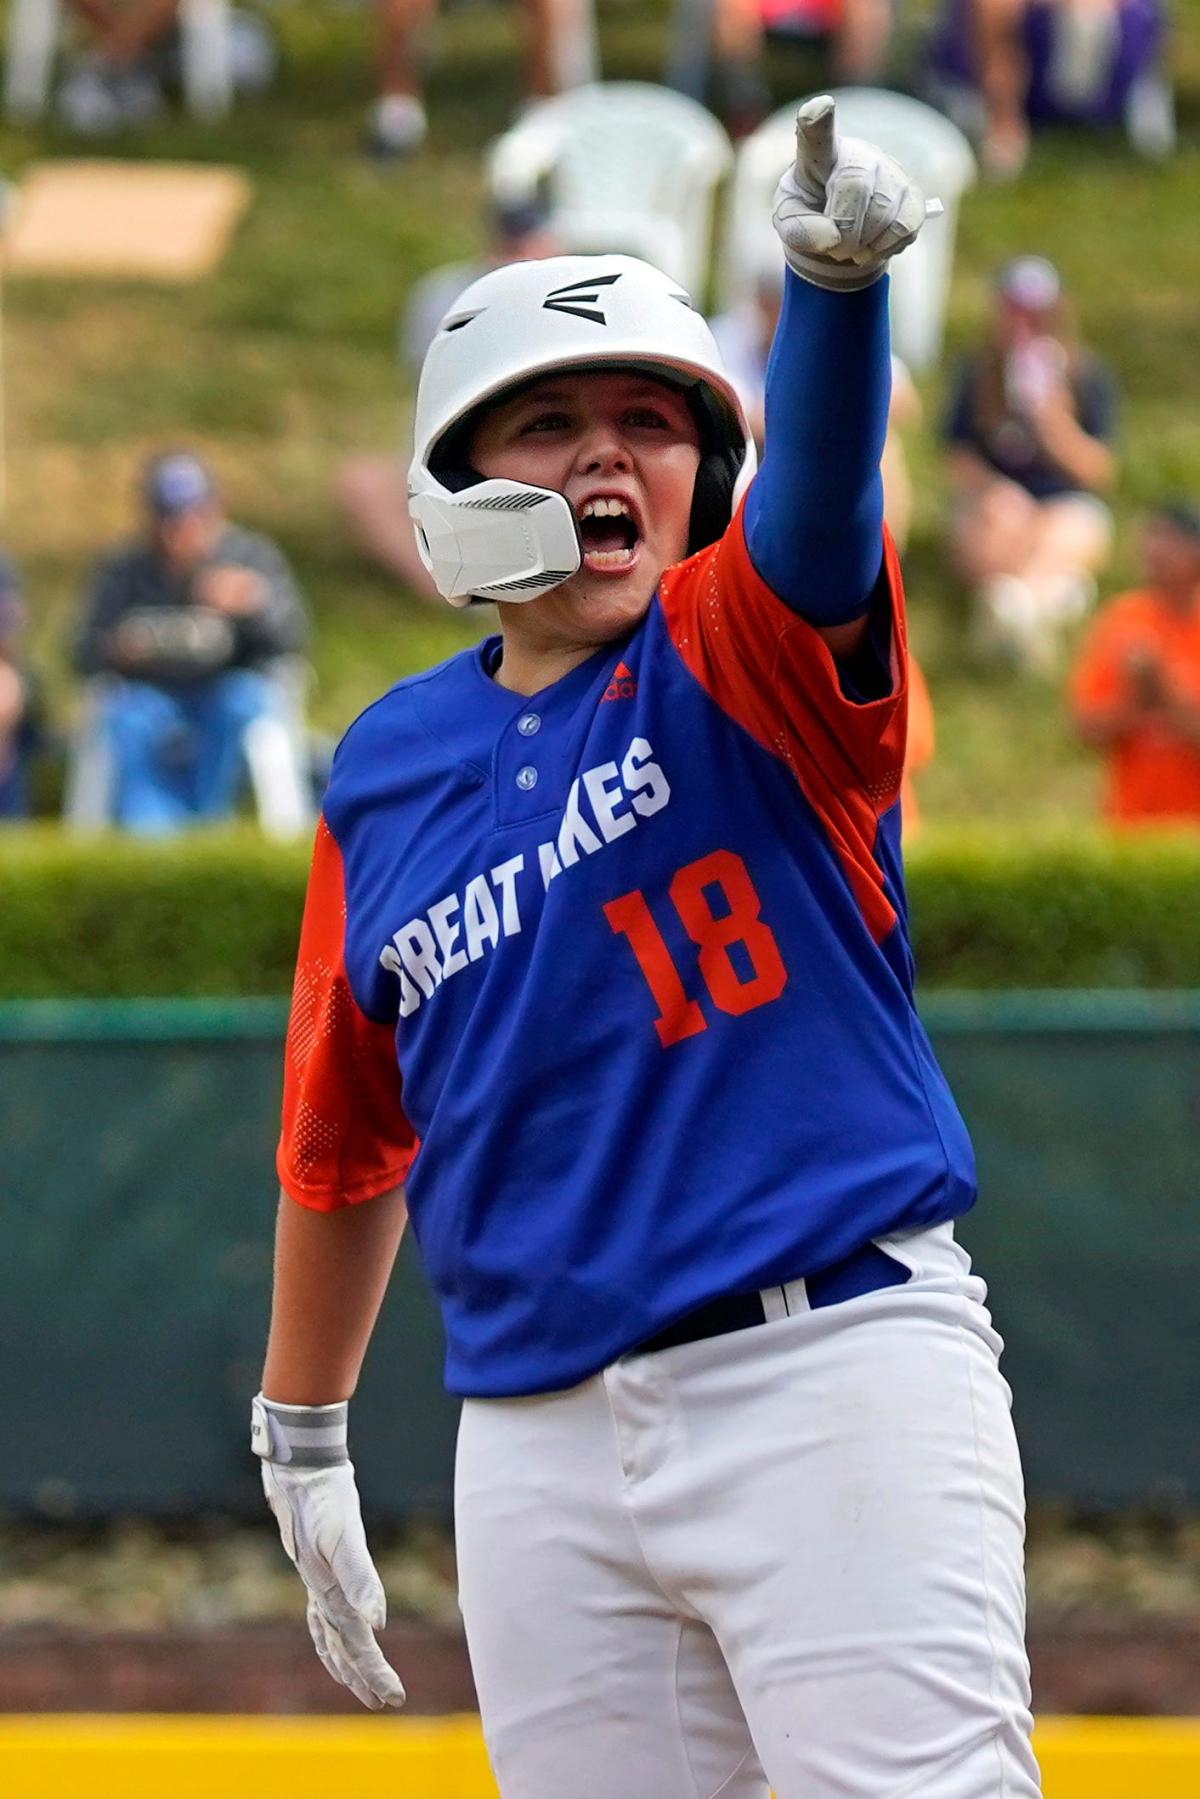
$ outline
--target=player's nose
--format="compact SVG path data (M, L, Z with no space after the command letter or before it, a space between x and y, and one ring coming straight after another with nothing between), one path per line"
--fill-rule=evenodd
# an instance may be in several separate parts
M628 471L632 465L632 457L621 433L611 421L598 420L587 428L581 437L577 450L577 468L580 473L593 474Z

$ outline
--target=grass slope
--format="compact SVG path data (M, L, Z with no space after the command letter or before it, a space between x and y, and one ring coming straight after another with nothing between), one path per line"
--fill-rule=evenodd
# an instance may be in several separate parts
M432 142L418 159L388 172L366 165L355 149L369 83L369 12L279 0L270 15L283 39L283 71L273 95L212 128L175 116L151 134L104 146L104 155L241 163L253 176L257 197L220 272L195 288L15 280L6 293L8 499L3 539L23 565L34 610L33 647L60 715L71 703L62 650L94 552L128 527L130 486L145 451L167 440L199 443L219 471L235 515L275 534L294 560L318 621L316 721L336 731L386 683L471 641L480 623L416 602L361 562L340 528L330 496L330 474L343 453L401 443L406 399L394 357L395 319L411 282L435 265L470 253L478 235L480 149L508 120L520 93L514 8L461 4L440 24L431 86ZM1088 337L1114 364L1126 388L1119 552L1110 587L1132 576L1135 506L1164 487L1200 489L1200 360L1195 353L1200 285L1200 0L1178 0L1175 59L1185 141L1169 166L1139 164L1118 142L1065 135L1042 140L1028 175L1015 190L977 189L962 215L949 349L969 343L986 313L989 270L1020 248L1050 253L1066 271ZM915 641L928 667L939 715L939 758L923 784L929 819L1072 820L1093 812L1096 773L1069 739L1055 685L979 677L963 661L961 604L939 553L943 491L929 425L912 440L918 497L910 576ZM653 79L662 68L664 8L623 0L599 0L605 73ZM89 153L47 126L0 130L0 165L12 178L39 156ZM821 69L794 63L776 70L777 86L813 87ZM938 377L922 383L928 419L938 416Z

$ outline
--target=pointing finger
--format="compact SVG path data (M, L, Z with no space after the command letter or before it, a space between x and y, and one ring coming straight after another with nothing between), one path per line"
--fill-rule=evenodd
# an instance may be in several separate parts
M806 102L797 112L795 176L799 183L824 187L832 174L836 159L835 104L831 95L822 95Z

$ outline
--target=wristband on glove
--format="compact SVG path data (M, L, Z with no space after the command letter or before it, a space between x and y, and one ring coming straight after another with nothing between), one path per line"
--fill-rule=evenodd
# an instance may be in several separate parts
M265 1461L300 1469L327 1468L348 1462L348 1402L316 1406L284 1405L268 1400L261 1392L252 1400L251 1445L252 1452Z

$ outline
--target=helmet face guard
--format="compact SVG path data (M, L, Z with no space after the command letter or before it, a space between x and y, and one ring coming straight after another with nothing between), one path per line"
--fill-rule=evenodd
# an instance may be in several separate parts
M472 424L488 405L554 370L636 369L685 390L700 427L702 451L689 528L689 554L718 538L756 467L753 444L741 405L706 324L678 285L649 265L626 256L554 258L496 269L469 287L443 322L427 356L419 383L409 493L419 552L439 591L455 607L477 598L523 601L537 598L577 572L584 556L572 507L561 493L500 477L484 480L467 466L466 443Z
M442 596L457 608L468 605L474 597L523 601L537 598L577 572L582 563L582 548L573 511L562 493L503 479L484 480L464 491L452 492L427 476L427 486L410 485L409 506L416 530L419 554Z

